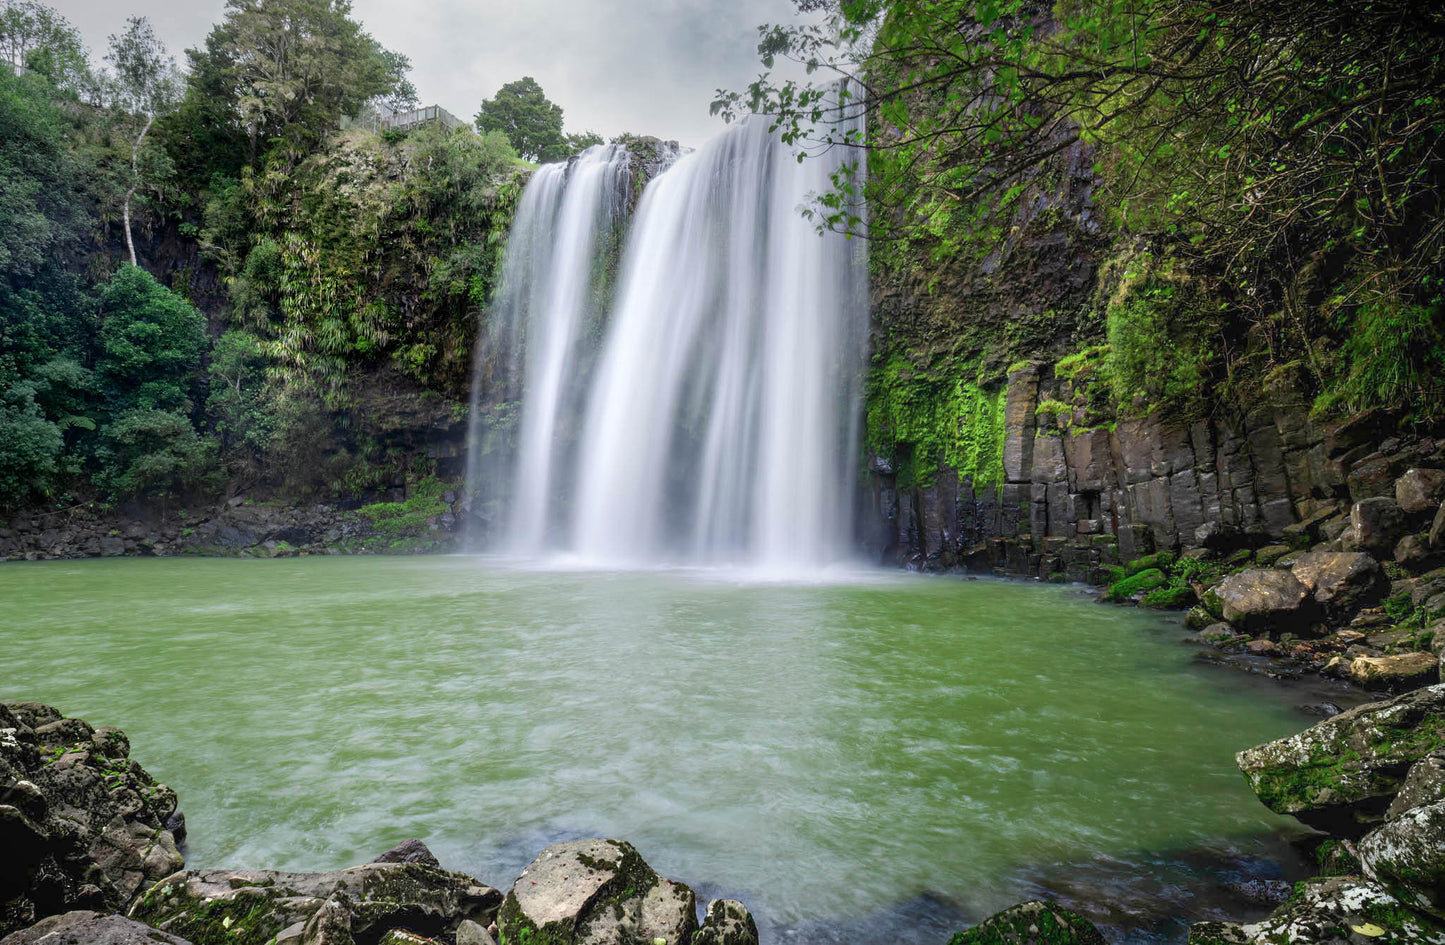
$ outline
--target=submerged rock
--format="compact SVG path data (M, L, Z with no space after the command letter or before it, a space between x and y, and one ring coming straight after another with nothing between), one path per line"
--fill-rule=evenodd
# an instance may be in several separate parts
M753 917L743 904L735 900L711 900L707 908L706 915L701 927L691 940L691 945L759 945L758 932Z
M948 945L1106 945L1103 936L1087 919L1049 902L1031 900L1003 910L971 928L954 934L948 941Z
M201 870L176 873L147 891L131 911L131 917L200 943L225 941L229 945L265 945L275 937L277 945L349 945L353 938L376 941L387 931L398 928L426 936L453 932L463 919L490 923L501 901L501 893L465 874L449 872L417 863L371 864L333 872L297 873L257 870Z
M0 945L192 945L187 940L159 931L141 923L116 915L80 910L49 917L28 928L11 934L0 940Z
M626 842L607 839L591 839L550 845L525 869L502 904L498 917L499 935L504 942L546 941L549 945L671 945L688 945L697 929L695 893L685 885L665 880L649 867L634 848Z
M154 780L141 765L129 759L129 739L115 728L95 728L81 719L64 718L57 709L34 703L0 704L0 870L0 935L24 928L45 917L82 909L124 911L145 887L184 866L168 824L178 812L175 792Z
M1385 811L1401 789L1410 766L1445 744L1445 685L1438 684L1383 702L1363 705L1326 720L1296 735L1241 752L1236 756L1239 767L1262 802L1277 813L1291 814L1312 827L1356 838L1383 819Z

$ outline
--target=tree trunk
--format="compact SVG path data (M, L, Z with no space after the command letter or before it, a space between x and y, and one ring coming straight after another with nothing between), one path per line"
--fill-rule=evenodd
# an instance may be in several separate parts
M139 185L140 181L138 165L138 155L147 134L154 120L154 114L148 114L146 122L133 147L132 158L132 182L126 194L123 209L124 226L127 245L132 266L138 265L131 229L131 221L130 206L131 200Z

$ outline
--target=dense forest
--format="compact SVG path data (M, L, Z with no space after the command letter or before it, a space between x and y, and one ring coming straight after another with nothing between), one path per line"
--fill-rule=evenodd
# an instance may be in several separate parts
M0 197L0 501L9 506L214 495L259 484L296 494L365 490L407 473L414 427L462 422L478 313L490 294L526 159L557 160L600 140L595 134L564 135L561 112L530 77L508 84L480 107L475 129L431 123L389 130L382 118L418 104L405 57L384 48L360 27L344 1L237 0L180 69L143 19L132 18L97 62L62 15L31 0L14 0L0 11Z
M1445 406L1445 236L1441 200L1445 155L1445 15L1406 3L1322 1L1206 4L1165 0L1044 3L960 0L796 0L819 23L762 27L759 48L769 69L788 59L805 66L810 78L788 82L767 73L748 89L721 94L713 109L731 117L755 110L773 114L785 137L812 152L844 146L867 156L866 184L845 177L811 209L820 227L851 230L871 237L875 294L874 362L870 378L869 433L876 451L911 446L904 473L925 478L941 456L960 470L997 478L995 391L1024 359L1040 362L1068 395L1039 408L1063 428L1083 429L1150 413L1183 422L1240 415L1263 400L1300 401L1322 421L1378 408L1411 425L1438 419ZM861 109L871 116L867 137L818 133L819 120ZM857 84L839 100L831 81L841 75ZM872 217L863 226L860 190Z

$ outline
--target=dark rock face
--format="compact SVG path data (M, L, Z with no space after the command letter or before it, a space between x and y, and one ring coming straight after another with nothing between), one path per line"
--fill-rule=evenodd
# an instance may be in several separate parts
M0 945L192 945L187 941L118 915L106 915L90 911L73 911L44 919L28 928L0 939Z
M652 945L659 938L671 945L690 942L697 929L695 893L687 886L665 880L652 870L629 843L606 839L592 839L552 845L542 852L523 872L501 906L498 918L499 935L504 942L544 941L553 945Z
M735 900L712 900L707 907L706 915L701 927L691 940L691 945L759 945L758 933L754 919L743 904Z
M0 705L0 851L0 934L15 931L46 917L80 909L125 910L146 887L184 865L167 824L176 813L177 795L129 758L129 740L114 728L94 728L83 720L63 718L57 709L33 703Z
M994 915L972 928L955 934L949 940L948 945L1106 945L1103 936L1088 920L1048 902L1034 900L1019 904Z
M1239 753L1236 761L1260 800L1277 813L1291 814L1312 827L1355 838L1383 820L1387 809L1402 789L1410 766L1445 745L1445 685L1435 685L1383 702L1364 705L1330 718L1299 734Z
M1354 542L1360 549L1379 554L1390 554L1398 541L1404 536L1407 527L1404 514L1393 499L1378 497L1366 499L1356 503L1351 509L1351 526Z
M208 870L179 872L150 888L131 910L131 917L197 942L225 942L237 945L265 945L274 938L278 945L351 945L356 941L375 941L397 927L425 936L452 934L464 919L489 924L502 900L500 892L468 876L414 863L401 864L372 864L334 872L300 873L248 870Z

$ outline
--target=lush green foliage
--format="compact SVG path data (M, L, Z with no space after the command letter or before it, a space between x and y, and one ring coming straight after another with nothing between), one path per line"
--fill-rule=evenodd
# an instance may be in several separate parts
M1000 483L1003 478L1004 398L1000 393L987 391L976 380L966 363L950 362L935 370L922 369L906 358L896 357L874 365L868 379L866 434L869 448L877 455L892 459L901 487L931 484L944 462L962 477L971 477L977 486Z
M1203 4L1189 0L1068 0L1046 12L1023 0L847 0L836 5L800 0L798 6L831 10L823 25L764 28L759 47L766 65L787 56L830 78L846 75L866 88L866 98L838 101L830 83L777 82L766 75L743 93L722 93L715 107L729 114L746 106L772 115L786 137L803 146L864 145L868 151L875 257L885 268L920 269L962 257L1006 266L1021 229L1042 213L1058 213L1062 171L1093 164L1092 202L1106 212L1116 242L1144 241L1170 268L1107 312L1120 399L1198 408L1201 390L1245 402L1270 387L1319 393L1322 411L1386 405L1435 416L1445 405L1439 381L1445 229L1438 225L1445 156L1445 13L1393 0L1285 0ZM828 130L827 120L866 107L872 112L872 135L861 142ZM837 199L820 207L823 225L847 228L861 222ZM1085 235L1099 221L1080 213L1055 223ZM1192 280L1188 300L1170 278Z

